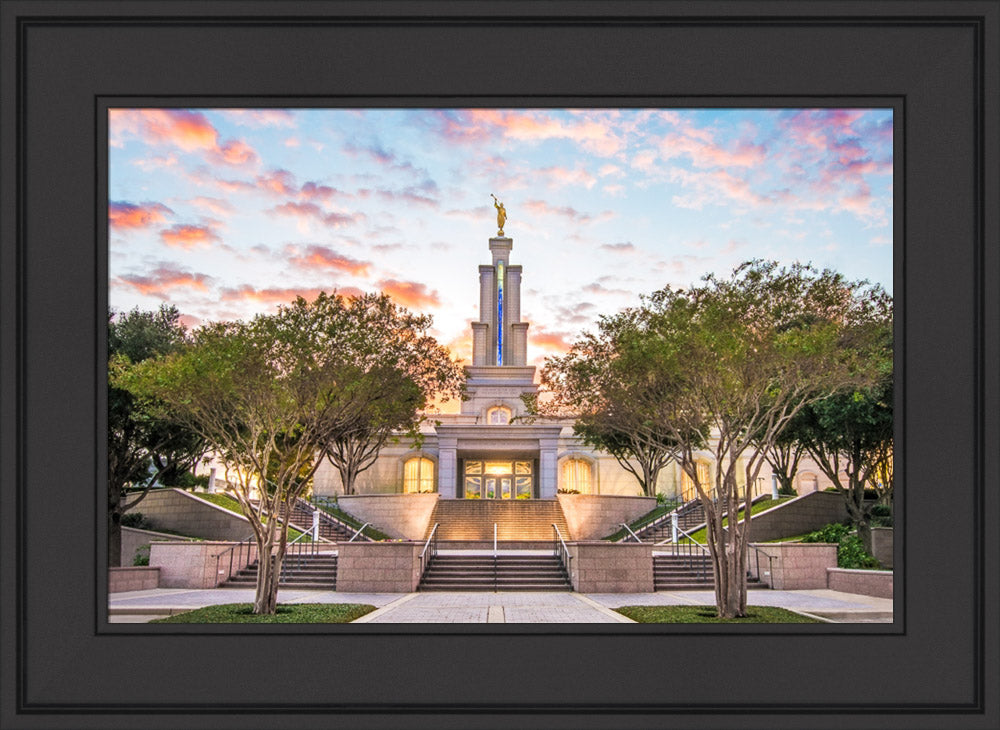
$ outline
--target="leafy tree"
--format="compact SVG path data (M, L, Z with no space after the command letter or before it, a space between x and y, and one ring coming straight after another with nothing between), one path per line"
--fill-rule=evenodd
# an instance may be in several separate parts
M878 358L880 377L874 386L850 390L813 403L806 409L794 430L794 435L805 447L810 455L844 498L848 513L867 551L871 553L871 513L876 501L866 499L866 490L874 490L880 502L890 503L892 494L893 434L894 430L891 325L891 319L882 325L887 344Z
M552 397L547 400L535 399L528 404L533 412L544 415L573 414L575 434L586 444L609 453L636 478L644 495L655 496L659 472L677 455L678 442L666 423L672 416L674 386L667 372L657 368L639 352L623 347L623 341L638 325L635 312L625 312L617 316L600 318L598 333L586 333L563 357L548 358L542 373L542 386ZM704 431L697 428L691 435L696 440L704 440Z
M337 434L326 446L326 456L338 470L345 494L354 494L356 478L375 462L381 449L393 435L402 432L419 441L420 411L436 393L443 401L463 393L463 372L451 359L447 350L425 333L432 322L430 316L418 316L401 309L386 296L370 294L349 300L348 305L361 330L381 333L366 344L369 349L365 359L371 368L359 388L368 387L372 392L369 406L350 429Z
M156 401L137 396L115 384L140 362L181 350L187 341L186 331L179 321L179 313L175 307L164 305L157 311L142 311L137 308L127 313L109 313L108 333L109 371L108 408L108 500L109 566L120 566L122 515L142 501L155 483L171 483L194 466L205 451L204 441L196 434L161 417Z
M622 337L620 347L633 362L647 362L670 387L664 424L677 444L680 464L693 482L706 513L708 546L713 566L717 611L722 618L746 615L746 580L751 490L739 486L754 484L766 455L791 419L808 405L845 390L867 385L872 379L868 357L872 348L872 321L884 305L885 295L880 288L846 281L841 275L798 264L783 269L773 262L752 261L741 265L728 280L707 276L701 284L685 291L665 288L647 298L637 312L628 337ZM716 464L712 484L701 483L694 454L704 447L701 436L707 429L712 436L708 445ZM744 517L723 528L723 516L737 514L743 500Z
M393 376L381 357L388 348L385 341L399 336L398 332L371 329L360 301L322 293L313 303L300 298L272 315L260 315L249 323L240 321L211 324L194 331L191 346L179 353L140 365L123 383L134 392L162 400L175 420L204 437L226 469L227 482L235 483L235 495L254 532L260 559L253 612L274 614L279 576L287 545L287 522L268 517L285 514L307 487L329 444L360 427L369 412L387 397L376 384Z

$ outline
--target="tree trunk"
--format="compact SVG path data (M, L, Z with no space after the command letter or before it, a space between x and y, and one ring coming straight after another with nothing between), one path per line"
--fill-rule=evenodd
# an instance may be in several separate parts
M258 569L257 580L253 610L253 614L272 614L276 613L278 581L280 574L280 566L275 566L275 557L272 553L272 546L269 541L264 545L258 544Z
M121 514L116 510L109 510L108 519L108 563L109 567L121 567Z

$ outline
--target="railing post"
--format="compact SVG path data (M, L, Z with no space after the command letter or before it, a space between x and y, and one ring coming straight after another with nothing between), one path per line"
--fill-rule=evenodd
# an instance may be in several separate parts
M312 513L312 538L315 542L319 540L319 525L320 521L318 509L314 509Z
M671 513L672 533L672 540L675 545L678 543L678 536L679 518L676 510Z

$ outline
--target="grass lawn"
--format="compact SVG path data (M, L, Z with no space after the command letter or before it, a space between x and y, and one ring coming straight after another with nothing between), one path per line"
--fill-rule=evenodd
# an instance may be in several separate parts
M335 517L344 523L352 527L356 530L362 527L362 523L351 515L329 504L322 503L318 503L314 505L321 510ZM374 540L379 541L390 540L389 536L370 525L364 528L363 534L368 537Z
M374 606L363 604L279 604L275 615L256 615L252 613L252 603L238 603L209 606L152 621L148 623L348 623L375 610Z
M778 506L794 498L791 496L784 496L777 499L767 498L758 501L751 505L751 516ZM706 544L706 528L702 528L691 534L693 541L702 544ZM741 508L738 514L738 520L742 519L744 510ZM728 526L728 516L723 519L723 527ZM683 537L680 542L684 542Z
M776 607L752 606L747 607L748 616L744 618L730 619L719 619L714 606L626 606L614 610L639 623L695 623L740 624L803 623L822 623L821 621L804 616L785 609Z

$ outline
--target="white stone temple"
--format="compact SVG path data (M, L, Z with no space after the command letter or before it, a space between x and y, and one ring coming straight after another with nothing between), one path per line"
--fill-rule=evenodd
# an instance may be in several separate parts
M555 499L558 492L625 496L642 494L635 478L610 455L585 446L573 433L572 420L537 419L530 422L516 419L526 411L521 395L537 391L535 367L527 365L527 336L529 323L520 321L522 266L510 263L513 241L510 237L489 238L490 263L479 266L479 320L472 323L473 364L466 367L468 400L462 402L460 414L430 414L423 427L421 446L403 438L383 448L376 462L356 478L356 494L437 493L441 499ZM693 495L693 485L677 464L672 461L659 475L657 490L672 498ZM318 496L332 496L344 493L338 471L325 459L314 476L314 493ZM825 487L828 481L818 470L800 470L795 483L801 495ZM714 467L708 454L700 465L706 480ZM756 485L758 489L770 489L770 472L765 473L767 484Z

